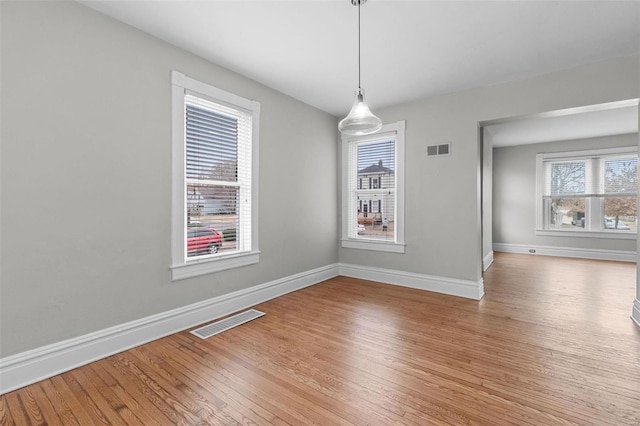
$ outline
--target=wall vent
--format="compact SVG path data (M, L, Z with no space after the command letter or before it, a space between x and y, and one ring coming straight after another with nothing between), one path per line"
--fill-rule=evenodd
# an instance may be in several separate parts
M191 331L191 333L203 339L207 338L245 323L265 315L265 313L252 309L246 311L221 320L215 322Z
M446 143L448 144L444 144L427 146L427 155L428 157L437 156L447 156L451 155L451 143Z

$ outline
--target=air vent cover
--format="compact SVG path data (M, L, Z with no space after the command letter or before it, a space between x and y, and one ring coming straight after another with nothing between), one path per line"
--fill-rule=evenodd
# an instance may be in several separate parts
M447 156L451 155L451 143L448 143L444 144L427 146L427 155L428 157L437 156Z
M191 333L203 339L207 338L245 323L265 315L263 312L252 309L246 311L207 325L191 331Z

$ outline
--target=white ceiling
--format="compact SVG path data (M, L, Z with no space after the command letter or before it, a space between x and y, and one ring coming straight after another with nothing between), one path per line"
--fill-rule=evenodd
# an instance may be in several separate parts
M362 82L371 110L412 100L520 79L610 58L640 53L640 1L393 1L371 0L362 7ZM343 116L350 108L357 83L357 9L348 0L250 1L102 1L80 0L83 4L334 115Z
M484 126L491 136L494 147L503 147L528 144L606 136L622 134L637 133L639 120L637 99L631 107L628 102L620 102L615 107L611 104L586 107L540 114L529 117L522 117L511 119Z

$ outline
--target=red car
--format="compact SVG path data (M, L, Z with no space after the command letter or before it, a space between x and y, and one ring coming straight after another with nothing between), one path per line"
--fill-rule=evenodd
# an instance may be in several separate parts
M187 230L187 256L192 256L200 254L214 254L218 252L222 244L222 237L215 229L200 227L196 228L191 228Z

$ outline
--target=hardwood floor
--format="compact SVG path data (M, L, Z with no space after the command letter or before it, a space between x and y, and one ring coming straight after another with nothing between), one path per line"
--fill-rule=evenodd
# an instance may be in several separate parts
M184 331L1 396L0 419L2 425L54 424L75 425L107 424L150 425L184 424L365 425L409 424L546 425L640 425L640 330L629 318L635 293L635 264L496 253L494 265L485 273L485 298L479 302L460 298L343 277L336 278L256 306L266 316L203 341Z

